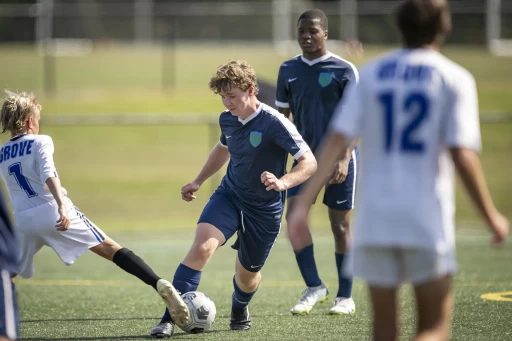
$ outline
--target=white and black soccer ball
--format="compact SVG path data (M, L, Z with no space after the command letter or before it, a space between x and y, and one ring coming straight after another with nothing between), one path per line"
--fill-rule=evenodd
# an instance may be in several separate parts
M183 294L182 297L186 305L188 306L190 314L190 322L185 326L180 326L180 328L186 332L195 334L204 332L210 329L215 320L216 314L216 308L214 302L202 292L194 291Z

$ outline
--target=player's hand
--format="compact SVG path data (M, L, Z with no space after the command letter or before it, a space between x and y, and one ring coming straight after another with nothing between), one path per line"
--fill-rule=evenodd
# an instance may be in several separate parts
M58 208L59 218L56 222L57 224L54 226L56 227L58 231L65 231L69 229L70 223L69 219L67 216L67 208L63 205Z
M278 179L275 175L269 172L266 171L261 174L261 181L266 187L266 191L274 190L278 192L281 192L287 189L285 184L282 180Z
M337 184L342 183L345 181L348 174L348 171L350 159L346 159L348 160L342 160L335 163L335 166L333 176L329 183L332 184Z
M509 222L507 218L498 212L496 212L490 219L489 224L491 229L493 233L493 236L491 240L491 244L498 245L504 242L508 235L509 231Z
M189 183L182 187L181 191L182 199L185 201L189 202L197 198L196 197L193 193L199 190L200 186L200 185L194 182L191 183Z

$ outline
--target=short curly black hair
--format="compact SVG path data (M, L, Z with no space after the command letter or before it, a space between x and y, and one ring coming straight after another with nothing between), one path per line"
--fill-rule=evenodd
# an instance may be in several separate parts
M315 19L320 21L320 24L323 30L327 31L328 29L328 19L325 13L322 11L318 9L310 9L312 10L308 10L303 13L302 13L297 22L297 24L303 19L311 20L315 20Z

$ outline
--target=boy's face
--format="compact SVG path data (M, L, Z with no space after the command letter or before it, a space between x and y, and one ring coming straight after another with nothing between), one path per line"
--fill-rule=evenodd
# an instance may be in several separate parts
M307 54L311 54L319 51L325 47L327 36L327 31L323 29L321 23L319 19L301 19L298 23L297 30L298 28L298 42L303 52Z
M250 96L254 90L251 88L246 91L243 91L238 88L232 87L220 93L224 105L234 116L238 116L242 115L250 104Z
M33 115L30 116L27 121L27 126L30 130L30 132L29 133L37 135L39 132L40 111L40 109L36 107L34 111Z

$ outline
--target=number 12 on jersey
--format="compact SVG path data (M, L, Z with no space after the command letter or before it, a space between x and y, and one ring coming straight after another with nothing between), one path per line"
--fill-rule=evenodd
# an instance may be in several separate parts
M38 195L32 188L28 179L22 174L22 170L21 163L18 162L13 164L8 167L9 173L9 174L14 176L18 184L26 193L29 198L33 197Z
M398 133L400 139L399 152L407 152L420 153L424 151L425 147L425 142L414 138L413 134L421 125L427 119L429 114L430 104L429 98L423 93L419 92L412 92L405 96L405 100L402 103L398 111L395 105L396 94L391 91L380 94L379 99L384 109L385 131L385 147L387 152L391 152L394 148L394 136ZM403 129L399 131L395 125L396 115L405 114L412 117Z

